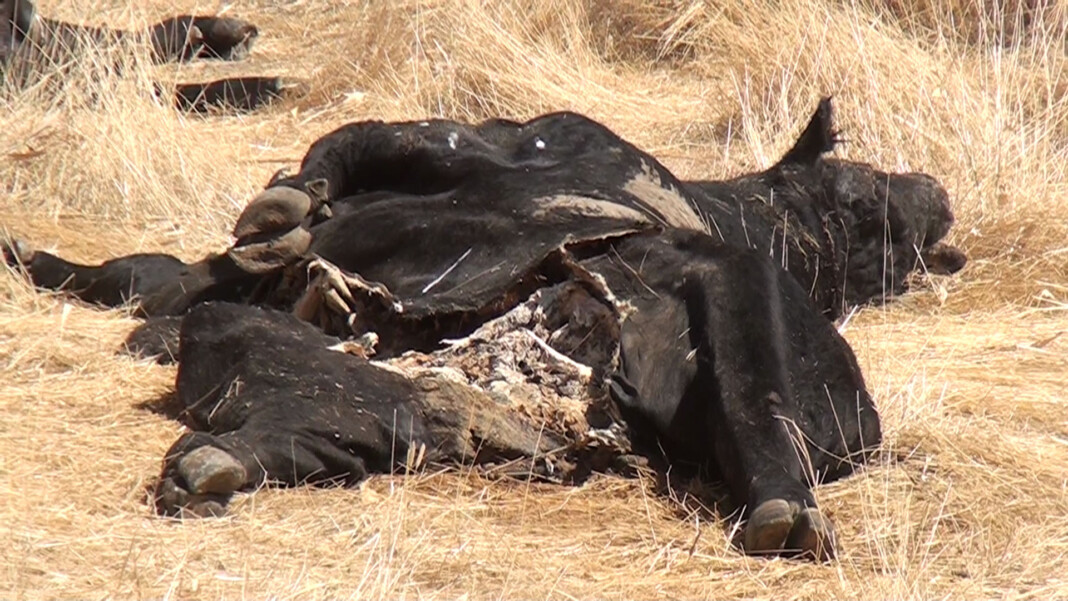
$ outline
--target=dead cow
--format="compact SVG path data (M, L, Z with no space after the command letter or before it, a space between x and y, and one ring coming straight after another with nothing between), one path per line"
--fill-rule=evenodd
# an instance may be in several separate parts
M826 158L835 141L829 102L824 100L792 151L768 171L725 181L681 182L657 161L601 125L576 113L553 113L525 123L497 120L471 126L449 121L350 124L312 145L297 175L275 178L237 221L234 248L191 265L160 255L129 256L98 266L79 266L17 244L8 249L40 286L66 289L111 306L135 294L145 315L182 315L177 394L193 429L168 452L156 499L162 513L218 513L233 492L261 483L351 482L413 461L494 463L532 459L543 475L565 480L614 464L590 448L610 446L609 456L663 449L669 462L723 479L749 519L743 547L753 553L792 551L825 558L835 553L833 527L814 504L811 485L850 473L880 442L879 420L851 350L830 322L847 304L877 300L904 290L906 276L946 233L953 219L945 191L928 175L883 173L867 165ZM488 399L500 361L529 339L535 355L577 371L581 386L560 388L591 401L572 420L539 422L507 405L523 395L519 382L501 403ZM515 368L544 397L550 369L522 359ZM378 339L376 362L342 352L348 340ZM487 369L480 360L500 340L510 340ZM960 258L945 270L959 269L964 256L948 246L938 252ZM460 339L468 355L444 341Z

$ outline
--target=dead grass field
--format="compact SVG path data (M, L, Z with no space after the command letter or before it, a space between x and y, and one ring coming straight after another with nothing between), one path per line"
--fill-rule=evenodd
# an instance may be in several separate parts
M4 90L0 97L0 228L83 261L158 249L189 258L223 247L239 210L278 167L294 165L310 141L346 121L368 118L527 116L570 108L596 117L656 155L681 176L724 176L767 165L789 145L820 95L833 92L848 144L840 154L890 168L924 170L939 177L952 192L959 221L949 239L969 252L971 263L957 276L923 282L916 292L885 308L865 308L846 325L884 419L885 452L868 470L816 493L839 527L842 557L831 565L745 558L729 546L733 520L652 493L652 482L600 478L578 489L485 480L462 473L373 478L358 490L265 490L238 498L230 517L182 524L153 517L143 495L180 426L140 407L173 387L174 370L113 354L135 321L122 311L101 311L35 292L13 274L0 273L0 593L5 598L839 598L1067 598L1068 580L1068 20L1063 6L1020 12L1041 3L962 0L817 0L745 1L588 0L416 1L249 0L235 3L230 13L255 21L263 32L250 62L131 70L124 81L99 76L86 59L75 73L105 98L87 105L80 94ZM142 93L150 75L169 81L241 72L307 78L311 92L254 116L185 118ZM39 0L41 13L81 22L131 26L183 11L215 12L217 5L186 0Z

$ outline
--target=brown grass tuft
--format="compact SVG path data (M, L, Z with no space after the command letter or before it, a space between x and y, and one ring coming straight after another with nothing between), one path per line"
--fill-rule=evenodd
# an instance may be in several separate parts
M834 93L848 144L841 154L890 168L928 171L950 187L959 221L950 239L970 253L970 266L954 278L921 278L920 290L885 308L865 308L846 326L885 420L886 443L880 460L864 473L816 492L840 528L843 556L831 566L743 558L729 544L734 521L657 495L650 481L602 478L576 489L483 480L463 472L374 478L357 490L271 490L240 497L228 519L180 523L154 518L143 494L180 426L142 407L170 393L175 370L113 355L134 321L121 311L100 311L34 291L12 273L0 277L0 596L39 598L135 597L428 598L460 597L1049 598L1068 596L1068 241L1068 98L1065 15L1060 3L956 0L786 0L779 2L660 0L509 0L493 3L446 0L261 2L238 4L228 12L257 22L263 34L251 60L241 64L151 68L133 59L123 80L108 75L99 58L81 58L72 69L92 92L0 89L0 228L84 261L159 249L190 258L221 247L240 208L278 167L295 165L309 142L346 121L361 119L524 117L569 108L598 118L658 156L682 176L720 177L767 165L788 146L820 94ZM201 80L234 73L286 75L310 81L310 93L252 117L181 117L148 94L151 81ZM40 0L41 13L79 21L141 27L169 13L215 10L202 2Z

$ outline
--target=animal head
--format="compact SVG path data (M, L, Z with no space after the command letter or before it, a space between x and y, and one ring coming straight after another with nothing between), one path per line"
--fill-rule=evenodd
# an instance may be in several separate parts
M876 236L885 241L911 245L918 249L929 247L945 237L955 220L946 189L934 178L922 173L889 173L877 169L868 164L834 159L824 159L821 165L825 187L838 211L851 214L858 230L856 234L861 237Z
M838 160L826 159L821 166L825 189L833 201L834 219L839 226L837 260L844 273L845 300L851 304L877 300L902 293L907 289L909 273L927 268L930 272L949 274L960 270L966 261L963 252L940 243L955 221L946 189L934 178L922 173L887 173L866 164ZM939 248L946 252L932 252Z
M201 52L204 45L204 33L196 24L194 18L185 16L166 19L150 28L150 37L155 58L158 62L167 62L175 60L187 61L197 57Z
M868 225L875 221L880 224L879 230L895 241L910 238L909 242L921 249L932 245L944 238L955 220L946 190L934 177L921 173L888 173L875 168L869 164L826 157L841 141L838 131L834 128L833 109L830 97L824 97L820 102L808 125L795 144L778 163L777 168L816 167L821 171L822 184L831 202L827 208L854 213L858 223Z
M243 20L225 17L183 15L163 20L151 28L150 33L157 60L164 62L174 60L187 61L199 58L210 58L226 60L240 60L248 56L254 41L258 36L258 29L252 24Z
M863 303L905 292L909 272L920 269L946 274L960 270L967 261L963 253L940 242L948 233L955 220L947 190L934 178L924 173L895 173L884 171L865 163L839 159L827 156L841 140L833 124L833 111L829 98L824 98L796 143L770 171L774 180L792 182L809 193L787 192L783 195L796 201L788 209L800 212L808 230L816 238L829 237L845 303Z

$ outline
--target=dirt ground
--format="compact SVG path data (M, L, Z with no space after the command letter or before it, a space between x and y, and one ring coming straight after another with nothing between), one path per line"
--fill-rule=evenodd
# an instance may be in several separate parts
M0 89L0 227L38 246L89 262L131 252L164 250L188 259L225 247L235 216L278 167L294 167L311 141L345 122L362 119L526 117L567 108L595 117L656 156L682 177L722 177L769 165L787 148L821 95L833 93L847 145L838 153L886 168L929 172L950 188L958 221L948 240L970 254L970 265L953 277L920 277L916 291L885 307L862 308L844 325L884 419L885 451L860 475L817 489L818 500L838 525L842 556L830 565L743 557L730 543L736 520L653 492L653 482L600 477L578 489L486 479L459 471L373 478L356 490L263 490L237 498L230 517L183 523L154 517L144 493L181 427L148 409L172 389L176 370L114 354L137 321L121 310L103 311L33 290L15 273L0 274L0 596L14 598L776 598L1068 598L1068 107L1066 11L1027 9L1044 3L955 0L749 1L586 0L410 1L249 0L226 5L225 13L255 21L262 33L251 59L242 63L148 67L135 60L122 79L103 75L92 59L80 60L70 77L85 84L70 91ZM236 73L281 75L305 82L306 92L252 116L185 117L150 96L151 81L197 81ZM218 12L219 5L182 0L39 0L40 13L79 22L134 27L179 12Z

